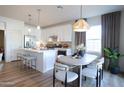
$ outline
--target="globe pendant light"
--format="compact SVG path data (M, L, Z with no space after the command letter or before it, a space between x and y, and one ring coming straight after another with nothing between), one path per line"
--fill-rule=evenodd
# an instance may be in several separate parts
M37 12L38 10L38 22L37 29L40 30L40 11L42 10L38 9Z
M78 32L84 32L88 30L89 26L87 22L82 18L82 4L81 7L81 12L80 19L77 20L73 25L73 31Z

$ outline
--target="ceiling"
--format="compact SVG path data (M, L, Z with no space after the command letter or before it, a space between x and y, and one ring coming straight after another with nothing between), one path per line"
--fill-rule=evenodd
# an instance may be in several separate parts
M38 23L38 13L37 9L41 9L40 16L40 26L42 27L46 27L51 25L65 22L75 20L79 18L80 18L80 5L65 5L61 6L64 8L57 8L57 6L55 5L0 5L0 16L8 17L11 18L23 21L28 24L29 24L29 20L27 19L29 19L28 14L31 14L31 20L32 18L31 23L33 25L37 25ZM87 18L95 16L100 15L107 13L116 11L121 10L123 10L124 9L124 5L86 5L84 6L83 4L82 11L82 16L83 18Z

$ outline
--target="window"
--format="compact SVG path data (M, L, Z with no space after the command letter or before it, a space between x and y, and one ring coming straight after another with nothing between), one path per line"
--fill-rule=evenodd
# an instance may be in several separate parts
M90 28L86 33L86 51L98 52L101 53L101 25L94 25L96 26L91 26Z

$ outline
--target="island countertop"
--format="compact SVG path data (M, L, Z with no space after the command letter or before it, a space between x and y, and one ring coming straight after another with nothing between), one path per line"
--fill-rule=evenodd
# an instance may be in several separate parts
M37 58L36 61L36 69L41 72L44 73L52 69L53 69L54 65L55 61L56 63L57 54L57 50L55 49L51 49L39 50L24 48L20 49L18 49L18 53L19 51L20 53L28 55L33 56Z
M50 52L51 51L57 51L54 49L40 49L42 50L28 48L23 48L19 49L19 50L32 52L41 53L48 51Z

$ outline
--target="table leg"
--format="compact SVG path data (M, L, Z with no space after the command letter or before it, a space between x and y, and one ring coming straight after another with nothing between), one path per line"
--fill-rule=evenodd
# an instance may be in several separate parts
M80 88L82 85L82 64L79 68L79 82L78 83Z

